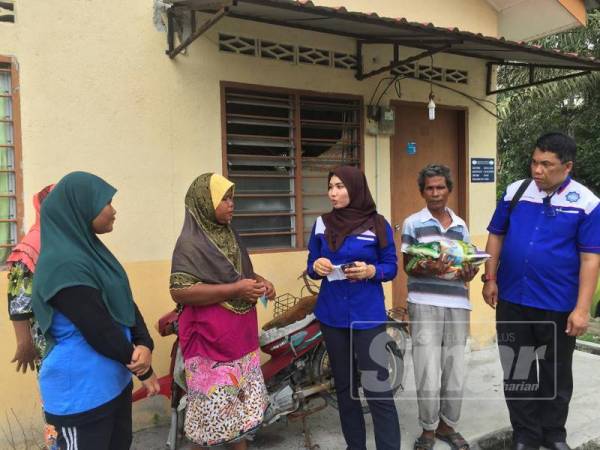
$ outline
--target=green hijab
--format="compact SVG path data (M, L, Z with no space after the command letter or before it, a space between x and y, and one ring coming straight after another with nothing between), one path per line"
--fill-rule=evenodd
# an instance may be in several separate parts
M72 172L61 179L43 203L41 210L41 250L34 276L32 303L35 316L43 332L48 336L54 310L47 302L64 288L82 285L98 289L109 312L116 322L129 327L135 324L135 310L128 278L122 266L94 232L91 223L114 196L116 189L100 178L92 174L84 172Z

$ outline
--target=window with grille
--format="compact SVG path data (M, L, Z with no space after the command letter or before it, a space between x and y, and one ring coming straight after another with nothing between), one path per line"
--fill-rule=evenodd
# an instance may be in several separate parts
M327 194L327 177L330 169L343 164L360 166L362 159L362 102L358 96L329 96L295 91L256 89L225 85L223 112L227 177L236 183L234 225L249 249L293 249L306 247L315 218L331 209Z
M0 0L0 23L4 22L9 23L15 23L14 4L14 0Z
M16 86L16 68L11 64L10 59L0 56L0 263L4 263L18 239L19 221L18 200L18 186L20 181L18 177L19 163L19 150L17 146L15 119L18 101Z

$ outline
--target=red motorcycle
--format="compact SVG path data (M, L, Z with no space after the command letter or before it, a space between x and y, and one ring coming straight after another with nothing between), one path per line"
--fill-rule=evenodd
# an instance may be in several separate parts
M319 324L312 311L316 302L316 294L310 285L312 295L300 298L287 294L278 297L275 301L274 319L265 325L260 336L260 349L271 357L261 367L269 395L269 405L264 417L263 426L267 426L284 417L303 420L307 448L318 448L310 443L310 437L305 420L307 416L325 408L328 404L337 408L334 384L329 365L329 359ZM159 378L160 393L171 400L171 424L166 446L172 450L176 450L182 438L185 413L185 380L179 375L182 365L177 338L172 347L169 374ZM390 382L394 393L403 389L404 373L404 356L408 334L406 323L398 319L405 309L388 310L388 333L392 338L386 346L389 364ZM161 336L177 335L178 312L172 311L161 318L158 323L158 330ZM133 393L133 402L146 398L146 390L142 387ZM363 413L369 413L368 404L363 400Z

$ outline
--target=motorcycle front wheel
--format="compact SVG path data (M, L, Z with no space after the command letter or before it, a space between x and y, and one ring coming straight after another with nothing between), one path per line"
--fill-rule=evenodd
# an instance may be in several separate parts
M312 374L314 383L322 383L331 381L333 387L328 391L323 394L328 404L337 409L338 405L334 382L331 372L328 353L324 343L321 343L315 351L312 364ZM399 392L403 390L404 376L404 350L405 346L394 341L390 341L386 346L388 357L388 368L391 390L394 396ZM362 386L360 386L360 374L355 381L359 387L358 389L362 407L363 414L370 414L369 405L365 398Z

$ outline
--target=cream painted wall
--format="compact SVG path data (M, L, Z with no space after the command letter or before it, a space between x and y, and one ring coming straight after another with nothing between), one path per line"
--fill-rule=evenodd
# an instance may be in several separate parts
M326 35L226 19L190 47L188 54L171 61L164 55L165 35L154 30L151 20L151 9L145 1L132 2L125 11L118 2L72 1L68 4L61 3L59 15L56 2L46 2L33 8L20 4L16 25L0 25L0 53L17 55L20 67L22 108L24 193L27 200L40 186L56 180L70 170L92 170L120 189L114 201L119 213L119 227L109 241L125 261L161 260L168 257L180 227L183 211L181 199L191 180L202 171L221 170L220 102L219 81L225 80L329 92L339 92L363 95L368 99L378 79L356 82L351 71L293 64L217 52L217 31L227 31L250 36L354 52L354 42ZM470 107L469 138L474 155L493 154L495 146L495 121L463 97L436 89L437 102ZM389 139L378 137L378 168L374 167L375 138L366 137L366 169L371 181L377 175L380 209L389 214ZM443 55L435 57L435 64L470 70L470 84L466 90L477 97L483 95L483 64L477 60ZM455 1L423 7L404 1L401 6L424 16L429 13L443 17L444 5L453 4L452 10L470 11L470 7L489 8L487 2ZM427 84L408 80L403 82L403 100L427 101ZM381 6L381 13L394 15L390 7L399 2L382 1L368 4L370 8ZM26 223L32 220L31 202L26 201ZM379 64L387 62L389 55L373 53ZM481 195L487 198L494 187L490 185ZM53 21L40 22L38 17L54 17ZM493 34L491 23L483 32ZM471 13L460 15L466 22ZM456 23L465 28L470 22ZM412 53L406 48L402 55ZM358 7L355 1L349 7Z
M229 19L225 19L190 47L188 53L171 62L164 54L166 36L153 28L151 2L136 0L123 9L121 2L93 0L56 0L45 2L19 2L16 25L0 24L0 54L17 56L20 70L25 210L25 223L32 223L33 213L29 200L36 190L73 170L89 170L103 177L120 189L113 202L118 211L115 230L105 241L127 268L136 298L149 325L172 306L167 290L170 255L183 221L183 197L190 182L203 171L221 171L220 81L226 81L360 95L368 101L379 79L356 81L351 71L281 62L218 52L218 31L253 37L354 53L354 43L349 39ZM495 34L496 23L484 1L464 0L421 2L369 1L369 9L379 8L380 13ZM14 349L11 325L4 314L0 319L0 336L6 344L0 349L0 402L4 411L14 410L24 425L38 431L40 418L33 376L16 375L10 363ZM434 87L437 103L468 107L468 156L496 156L496 120L463 96ZM365 169L381 212L390 217L390 148L389 137L365 137ZM305 265L305 251L253 255L256 271L275 281L278 291L299 294L300 282L296 278ZM484 243L486 225L494 206L494 184L469 185L469 221L473 237L480 245ZM435 56L434 64L469 71L470 84L452 86L478 97L484 96L485 67L482 61L447 55ZM479 343L490 342L493 331L490 312L481 306L480 285L472 289L474 323L480 319L489 323L473 329ZM402 83L402 100L426 102L429 91L428 84L406 79ZM164 414L166 404L151 400L135 414L140 426L149 424L154 414ZM155 362L159 374L166 370L171 340L156 337ZM377 48L366 56L376 59L375 65L386 63L391 55ZM6 298L5 276L0 276L0 298ZM368 3L348 0L348 10ZM261 322L269 318L269 311L260 311ZM413 199L415 211L421 207L419 199ZM390 92L383 99L383 105L393 98ZM411 49L402 49L402 54L411 55Z

